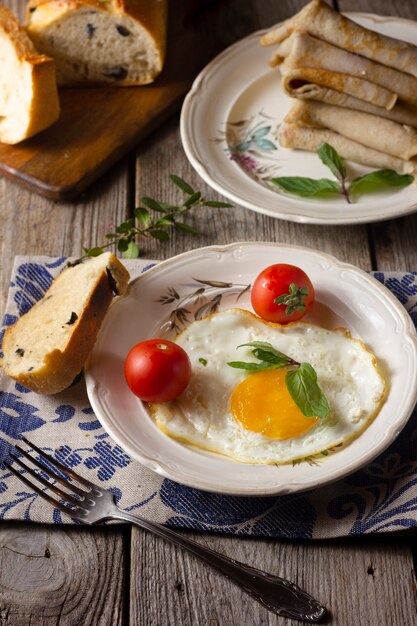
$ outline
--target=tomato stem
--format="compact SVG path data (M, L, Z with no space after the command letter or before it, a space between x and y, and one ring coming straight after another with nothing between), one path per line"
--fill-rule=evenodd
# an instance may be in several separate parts
M292 315L296 311L304 312L306 308L305 301L309 294L309 287L304 287L300 288L296 283L291 283L289 286L289 293L281 295L273 300L278 305L285 305L286 307L285 311L286 315Z

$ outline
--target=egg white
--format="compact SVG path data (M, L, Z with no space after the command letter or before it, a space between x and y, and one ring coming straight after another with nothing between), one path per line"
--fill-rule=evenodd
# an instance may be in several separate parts
M304 322L293 323L284 326L267 323L247 311L239 309L229 309L192 323L177 337L176 342L184 348L190 357L193 372L189 386L174 402L150 405L151 413L158 427L171 437L209 451L214 451L245 463L284 463L311 456L348 441L359 435L375 416L383 403L385 392L385 383L377 368L376 359L360 340L354 339L344 330L329 330ZM230 409L230 398L235 387L248 375L247 371L235 369L226 364L231 361L256 361L249 346L237 349L238 345L255 341L266 341L298 362L308 362L316 369L319 384L329 401L330 411L327 417L318 420L313 428L303 435L283 440L269 438L259 433L245 429L233 416ZM205 365L198 360L205 359Z

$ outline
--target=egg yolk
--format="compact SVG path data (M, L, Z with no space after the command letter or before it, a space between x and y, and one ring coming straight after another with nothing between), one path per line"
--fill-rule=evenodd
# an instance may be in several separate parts
M261 433L268 437L276 439L285 439L299 436L311 429L318 420L318 417L305 417L292 399L287 389L285 382L286 370L267 370L250 375L235 387L231 397L231 408L233 416L245 429Z

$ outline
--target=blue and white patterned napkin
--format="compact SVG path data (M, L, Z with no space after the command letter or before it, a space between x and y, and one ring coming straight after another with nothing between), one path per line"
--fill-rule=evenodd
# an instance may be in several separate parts
M417 527L417 412L413 414L407 426L390 448L362 470L341 481L307 493L276 497L244 498L217 495L186 487L160 477L129 458L101 427L90 407L83 381L57 396L41 396L27 390L1 373L0 378L0 519L33 521L59 524L73 522L29 490L8 471L2 468L1 462L22 434L86 477L111 490L122 508L139 512L144 517L173 526L216 532L256 536L295 538L320 538L390 531ZM45 257L16 257L3 326L10 325L38 300L64 265L66 259ZM398 273L376 272L375 277L388 287L406 308L417 326L417 273ZM150 265L149 261L125 261L133 279Z

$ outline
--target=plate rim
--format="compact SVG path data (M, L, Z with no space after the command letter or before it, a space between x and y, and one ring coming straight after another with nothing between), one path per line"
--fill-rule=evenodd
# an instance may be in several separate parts
M235 49L255 38L259 38L264 34L284 22L279 22L273 26L255 31L230 45L216 56L203 68L195 79L183 102L180 118L180 135L183 148L188 160L199 176L214 190L238 205L260 214L275 218L297 223L328 225L354 225L385 221L406 216L417 212L417 201L400 209L383 214L376 213L372 216L358 215L350 217L345 215L337 217L311 217L297 210L293 213L286 213L279 209L275 210L267 209L241 196L233 191L226 189L214 179L202 161L192 139L192 135L187 127L191 111L194 105L194 100L199 98L199 90L207 77L211 75L212 70L226 57L233 53ZM417 32L417 21L405 18L393 16L387 16L366 12L343 12L348 18L362 17L378 23L385 22L397 22L407 25L414 25Z
M285 495L312 490L337 481L359 470L388 448L405 426L409 419L417 402L417 383L410 393L401 421L391 425L376 448L373 448L347 468L339 468L332 476L318 481L311 479L306 482L293 482L283 488L282 479L280 484L267 488L233 489L229 487L225 490L222 485L214 484L201 486L194 480L186 480L181 473L167 469L157 461L149 456L142 455L125 440L122 433L114 429L102 415L94 393L96 385L91 373L90 363L94 348L85 366L85 378L88 397L94 412L106 432L134 459L160 476L174 481L185 486L213 493L234 496L257 497ZM131 281L129 287L155 272L163 270L190 256L199 256L208 251L223 253L231 252L235 249L257 247L273 247L278 249L288 249L315 254L338 269L350 271L371 283L376 290L389 300L404 324L404 335L410 342L414 352L414 365L417 369L417 331L407 311L389 290L373 276L364 270L350 263L343 261L332 255L310 247L274 242L241 241L228 244L216 244L197 248L179 254L159 262Z

